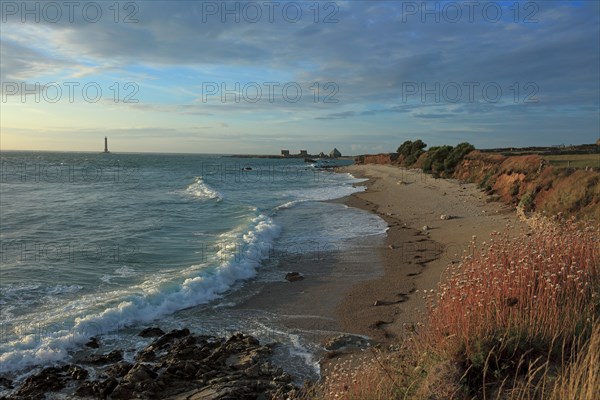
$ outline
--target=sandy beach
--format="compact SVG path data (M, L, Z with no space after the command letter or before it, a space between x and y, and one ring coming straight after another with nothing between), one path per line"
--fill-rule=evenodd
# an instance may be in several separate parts
M418 170L409 170L387 165L355 165L342 169L357 177L369 178L367 191L349 197L345 204L374 212L381 216L390 225L383 248L378 249L383 260L384 274L381 278L362 283L353 288L338 307L338 315L346 329L368 335L381 341L404 334L404 326L416 322L420 312L424 311L422 296L416 295L419 291L435 289L448 265L459 260L462 253L468 249L473 236L484 242L493 231L513 230L525 228L515 213L514 208L500 203L486 201L486 195L473 184L465 184L455 180L437 179Z
M250 310L258 310L283 316L285 325L289 328L311 333L315 341L323 341L343 333L364 335L380 343L388 343L400 336L413 324L424 309L424 303L418 291L435 289L446 266L457 261L474 236L485 241L491 232L523 227L513 208L499 203L485 201L487 196L473 184L464 184L454 180L436 179L417 170L408 170L386 165L353 165L339 170L367 180L359 185L367 185L367 190L339 200L347 205L378 214L390 226L386 235L364 238L351 244L351 249L314 259L283 260L280 266L281 272L296 271L306 276L304 280L296 282L274 282L261 288L238 308ZM327 373L329 362L322 364L322 373Z

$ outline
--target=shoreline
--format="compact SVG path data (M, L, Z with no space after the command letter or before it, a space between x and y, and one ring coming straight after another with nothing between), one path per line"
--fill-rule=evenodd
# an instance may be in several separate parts
M516 231L527 228L519 219L513 208L500 203L486 201L487 196L473 184L466 184L455 180L437 179L418 170L408 170L395 166L368 164L338 168L336 172L347 172L358 178L365 178L367 189L344 198L344 204L371 212L383 218L389 226L384 243L372 251L377 252L383 263L384 274L378 278L361 282L352 288L336 309L342 325L348 332L367 335L384 345L396 343L420 321L427 305L420 292L436 289L447 266L460 260L463 251L468 250L473 236L486 241L493 231ZM326 378L335 367L356 365L361 353L351 352L326 360L322 366L321 377Z
M467 251L473 236L485 241L493 231L526 228L512 207L496 202L486 201L487 195L473 184L462 183L456 180L437 179L418 170L408 170L399 167L382 165L355 165L339 169L343 172L348 172L358 178L367 178L367 190L349 196L346 201L347 205L373 212L385 220L389 227L383 248L379 249L383 259L385 273L378 285L372 286L374 298L386 296L380 291L390 285L385 282L395 278L404 278L395 289L414 292L436 288L447 265L459 261L463 251ZM416 307L422 311L425 304L412 294L406 300L390 306L400 309L398 321L390 326L392 333L399 334L402 328L398 323L415 323L419 315L410 311ZM371 303L368 308L376 308Z
M335 368L350 360L345 366L351 368L362 357L370 357L370 352L361 351L375 344L389 345L395 343L417 322L426 305L419 291L435 289L440 281L442 273L448 264L459 259L455 254L467 249L473 234L486 241L492 231L505 230L507 223L515 230L523 226L512 207L486 201L486 195L471 184L462 184L457 181L436 179L417 171L409 171L397 167L378 165L355 165L336 169L367 180L356 185L366 186L367 190L342 198L328 201L376 214L388 224L387 234L351 239L339 248L321 253L315 258L284 258L271 272L282 276L282 281L249 281L246 285L252 294L240 303L230 307L233 315L265 315L274 318L267 328L276 330L283 327L284 334L293 334L300 343L315 345L304 349L311 352L310 357L319 367L319 379L326 379ZM299 271L306 279L292 283L283 280L285 272ZM181 316L192 318L199 316L192 308L181 312ZM440 215L449 215L450 219L441 219ZM107 350L100 349L100 355Z
M351 357L367 353L360 351L374 344L388 345L395 343L414 327L425 310L425 302L419 291L436 289L448 264L460 261L463 250L468 250L473 235L485 241L493 231L518 230L524 227L513 208L500 203L485 201L489 197L473 184L465 184L454 180L436 179L419 171L381 165L354 165L337 168L336 172L348 173L368 180L355 184L368 187L365 191L328 201L376 214L388 224L387 234L350 240L350 250L331 252L317 259L282 259L278 267L279 273L300 272L306 279L296 282L277 281L264 285L252 296L233 308L239 310L268 312L279 317L281 325L295 332L301 332L317 347L313 357L319 363L321 380L329 375L332 368ZM448 215L449 219L441 219L441 215Z

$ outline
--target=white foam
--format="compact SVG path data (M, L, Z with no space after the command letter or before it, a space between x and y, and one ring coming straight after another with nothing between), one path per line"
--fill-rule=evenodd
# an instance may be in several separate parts
M203 181L202 177L196 177L195 182L189 185L185 190L186 193L198 199L204 200L213 199L222 200L222 196L221 193L211 187Z
M307 189L301 189L288 191L284 193L284 196L291 200L284 203L276 207L276 210L290 208L300 203L311 201L324 201L336 199L348 196L354 193L362 192L366 190L366 186L352 186L352 183L357 183L354 178L349 175L350 179L343 177L346 179L335 180L331 180L330 184L331 185Z
M46 292L49 295L56 296L54 295L66 294L75 293L81 290L83 287L79 285L57 285L55 286L47 289Z
M132 268L126 265L123 266L114 270L114 275L108 274L107 275L103 275L100 279L102 281L109 284L112 284L112 279L117 278L126 278L131 277L136 275L136 271Z
M249 227L222 236L223 241L235 240L240 244L233 249L229 246L223 246L218 255L220 263L201 270L195 276L180 278L180 282L147 281L140 285L130 288L129 294L122 291L109 292L102 295L86 295L54 311L45 318L40 315L39 326L48 328L42 333L23 334L18 338L0 343L0 372L17 371L30 366L50 363L65 359L69 349L84 343L92 336L106 333L125 326L147 322L182 309L205 303L219 297L238 281L250 278L256 275L256 270L268 253L257 252L256 248L263 243L271 243L280 234L280 228L268 217L261 214L252 220ZM74 321L71 327L51 324L63 321L70 316ZM89 313L89 306L104 307L104 311ZM116 306L113 301L121 299Z

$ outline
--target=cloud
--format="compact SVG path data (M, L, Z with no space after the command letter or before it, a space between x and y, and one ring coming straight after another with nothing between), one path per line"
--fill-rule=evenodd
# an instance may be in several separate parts
M438 114L429 114L421 113L417 113L413 115L415 118L430 119L442 119L455 117L455 115L451 114L446 114L442 113Z
M215 120L189 125L232 129L232 119L278 123L299 121L340 125L340 130L359 129L357 123L380 124L380 129L414 123L415 133L429 132L435 120L475 127L492 126L498 132L508 115L529 116L527 133L541 142L548 140L544 113L553 112L552 120L573 121L573 112L586 115L570 128L586 138L598 131L599 121L592 115L600 105L600 56L599 3L536 2L535 23L523 23L528 10L522 10L516 23L511 8L503 3L503 20L495 23L483 19L479 8L475 22L469 22L465 13L459 23L449 23L443 17L438 24L432 15L424 24L419 15L408 14L403 1L360 1L320 2L317 16L306 2L294 3L302 7L302 19L292 24L282 11L286 3L282 1L271 22L264 6L258 23L247 22L251 8L243 12L244 2L143 1L134 3L136 24L122 22L127 10L122 10L117 24L108 8L101 20L92 24L79 19L73 23L22 23L15 17L2 24L0 77L2 81L48 79L103 79L107 82L133 80L140 83L140 104L130 105L135 112L164 115L166 125L170 119L204 117L228 122L220 127ZM278 92L274 101L202 102L201 84L208 81L227 82L299 82L304 89L302 100L295 103L285 101ZM460 101L454 104L442 93L421 97L421 91L456 83L465 90ZM501 102L487 102L480 90L487 84L498 84L502 89ZM333 96L339 103L327 103L322 101L333 92L324 88L326 82L336 83L338 91ZM239 8L241 15L213 13L212 4L229 9ZM473 101L467 99L465 84L477 84ZM407 95L407 85L417 85L419 93ZM529 104L525 101L534 92L540 103ZM521 133L512 136L516 143L524 140ZM323 23L330 14L339 22ZM317 99L314 83L319 83Z

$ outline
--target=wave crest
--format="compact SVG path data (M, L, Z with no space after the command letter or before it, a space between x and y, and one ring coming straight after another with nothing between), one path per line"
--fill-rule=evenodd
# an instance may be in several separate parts
M203 200L213 199L222 200L222 196L220 192L212 188L206 183L203 181L202 177L196 177L195 182L189 185L185 190L186 193L196 198Z
M233 286L236 282L254 277L257 273L257 269L270 253L266 252L257 252L256 248L272 242L280 234L280 228L267 216L260 214L250 222L249 226L226 235L222 236L223 242L222 250L217 253L219 262L211 267L201 269L192 277L180 277L180 282L165 282L159 285L149 282L134 287L127 293L109 292L104 299L98 297L78 299L76 303L81 304L88 300L95 305L106 305L103 311L89 314L81 313L70 316L74 322L73 326L65 327L52 331L54 317L50 317L39 321L40 328L45 330L42 338L39 332L21 335L13 340L0 343L0 372L17 371L33 365L47 364L65 359L68 355L68 350L83 344L92 336L106 334L127 326L148 322L183 309L206 303L219 297ZM75 305L69 303L63 310L76 309ZM123 299L117 304L113 303L116 296ZM232 253L231 248L239 249Z

